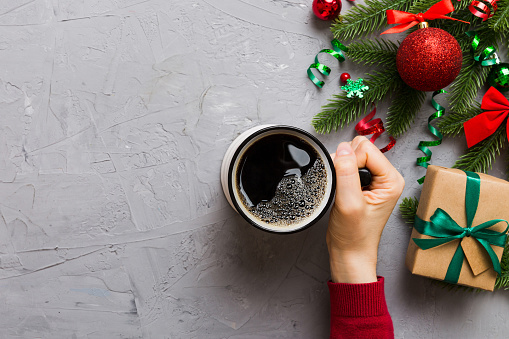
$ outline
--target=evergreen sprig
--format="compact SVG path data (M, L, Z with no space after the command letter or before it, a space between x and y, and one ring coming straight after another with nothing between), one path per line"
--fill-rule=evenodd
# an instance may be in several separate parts
M500 155L500 152L506 141L505 126L500 126L494 134L468 149L467 152L458 159L453 167L454 168L475 172L481 172L485 173L492 168L493 161L497 155Z
M389 107L387 114L387 130L389 134L398 137L405 133L411 125L421 108L423 103L426 98L426 93L412 88L405 84L403 84L395 99L394 99Z
M382 28L386 23L386 10L391 9L407 11L411 5L412 1L406 0L366 0L364 5L358 4L350 9L346 14L339 17L331 27L332 32L335 38L342 41L360 38L364 37Z
M443 0L418 0L414 1L409 9L409 12L417 14L418 13L423 13L433 6L434 5ZM455 11L454 12L451 16L456 17L455 14L459 11L464 9L468 7L470 3L467 1L459 1L454 3L454 7ZM447 20L442 20L445 21Z
M489 19L487 23L489 28L496 32L505 32L509 31L509 0L497 0L498 9L493 16L493 17Z
M435 4L441 1L442 0L418 0L413 2L409 9L409 12L417 14L418 13L423 13L426 11Z
M450 110L457 112L463 111L469 107L477 96L479 88L485 84L486 82L489 71L489 67L482 67L469 55L463 58L463 65L458 76L451 86L450 97Z
M460 22L452 20L434 20L429 22L430 27L434 27L442 29L446 31L455 37L463 48L464 44L462 46L462 40L466 40L464 38L465 35L464 32L479 26L479 23L482 23L482 19L474 16L472 14L468 8L469 4L468 1L462 1L455 4L455 10L451 17L460 20L467 22L470 22L470 26L468 23ZM463 4L462 8L456 5L460 5Z
M348 47L349 49L347 53L348 58L354 61L367 66L377 65L380 66L390 67L395 68L396 56L399 46L389 40L376 38L373 40L361 40L351 43Z
M445 116L438 122L437 126L441 133L447 136L456 136L463 132L463 123L482 112L482 110L480 107L480 103L474 101L474 104L462 111L455 112L451 112Z
M463 65L458 76L451 86L451 92L449 104L451 110L456 112L463 111L472 103L477 96L480 87L484 85L488 77L489 67L482 67L469 55L463 58Z
M473 38L468 37L463 33L459 38L463 51L463 59L462 68L459 74L451 86L450 103L450 109L457 112L462 111L471 105L476 97L479 90L486 82L491 67L481 66L481 63L475 61L470 51L471 45ZM491 46L498 47L498 42L500 35L487 28L485 25L475 31L480 40L480 42L475 53L479 56L486 47Z
M399 207L399 209L402 217L405 221L406 223L413 224L415 220L416 212L417 214L418 203L418 199L415 197L404 197Z

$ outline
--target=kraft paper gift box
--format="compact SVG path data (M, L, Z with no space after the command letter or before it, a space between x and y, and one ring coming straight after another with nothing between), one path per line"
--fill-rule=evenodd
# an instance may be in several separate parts
M418 207L416 220L407 251L406 264L410 271L414 274L459 284L493 291L497 277L495 260L499 265L503 250L503 246L506 240L507 224L504 220L509 220L509 182L485 174L468 172L436 166L429 166L426 175ZM430 234L442 226L431 225L430 220L438 209L445 211L458 226L450 226L455 232L439 230L439 233L449 233L450 238L426 235L419 233L417 229ZM437 213L441 215L435 219L436 224L445 219L449 224L453 223L441 212ZM495 239L499 246L488 243L484 238ZM471 228L467 231L467 220L471 219ZM484 223L491 226L480 230L483 226L475 227ZM424 224L431 231L425 232L422 228ZM455 267L450 267L452 261L455 256ZM477 209L473 206L478 198ZM467 180L467 173L471 174ZM431 241L422 239L436 239ZM484 246L491 247L491 251Z

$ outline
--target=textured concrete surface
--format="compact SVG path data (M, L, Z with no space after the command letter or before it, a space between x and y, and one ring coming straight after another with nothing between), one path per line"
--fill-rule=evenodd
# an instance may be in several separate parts
M329 59L334 72L320 91L306 77L305 70L320 49L329 46L328 24L317 21L311 11L311 0L0 0L0 315L0 338L327 338L329 318L327 253L324 240L326 220L301 233L287 236L272 235L253 229L228 206L220 188L219 173L221 159L230 142L245 129L263 123L291 124L312 131L310 120L338 89L340 72L347 71L357 78L370 70ZM387 277L386 293L398 338L464 338L503 337L509 326L504 320L509 313L508 292L482 293L449 293L426 279L411 275L403 265L410 230L394 212L384 234L380 248L379 273ZM404 196L418 195L419 187L415 181L424 171L414 166L418 140L427 139L426 118L434 109L427 105L411 130L388 156L408 180ZM464 140L449 140L434 153L433 163L449 166L465 147ZM354 137L352 125L344 131L319 137L332 152L339 141ZM380 116L384 116L387 106L379 105ZM502 164L493 174L503 176ZM344 2L345 10L353 4Z

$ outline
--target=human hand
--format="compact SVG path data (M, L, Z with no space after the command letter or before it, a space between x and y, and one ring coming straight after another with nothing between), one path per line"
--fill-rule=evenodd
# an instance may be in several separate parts
M376 268L378 246L383 229L403 190L405 183L403 178L376 146L371 143L366 137L358 136L350 142L343 142L339 144L336 153L332 155L336 172L337 182L335 201L330 215L326 238L330 259L331 277L333 282L356 283L367 283L377 281ZM361 190L358 168L367 168L372 173L372 182L368 190Z

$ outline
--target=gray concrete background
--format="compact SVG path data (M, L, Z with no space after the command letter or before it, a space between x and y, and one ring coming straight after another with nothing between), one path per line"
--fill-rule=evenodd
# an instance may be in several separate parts
M320 91L307 79L305 70L320 49L329 47L328 23L319 22L311 12L311 0L86 0L2 0L0 10L0 338L326 338L329 330L328 265L325 238L326 220L301 233L285 236L271 235L251 228L229 207L220 188L219 174L221 159L230 142L242 131L261 123L291 124L312 131L310 120L338 89L340 72L348 71L356 78L369 71L346 62L340 65L332 57L328 63L333 73ZM386 294L397 338L469 338L504 337L509 327L505 321L509 313L508 292L483 293L447 292L427 279L411 275L403 265L410 230L395 211L386 228L380 247L379 274L386 276ZM430 139L425 122L434 109L427 103L412 128L387 155L407 180L404 196L417 195L420 189L416 181L424 172L414 164L419 140ZM448 140L434 152L433 164L450 166L466 146L461 138ZM339 141L353 138L353 125L342 131L319 137L332 152ZM492 174L503 177L503 158ZM379 105L379 116L385 116L387 105ZM344 11L353 4L344 1Z

